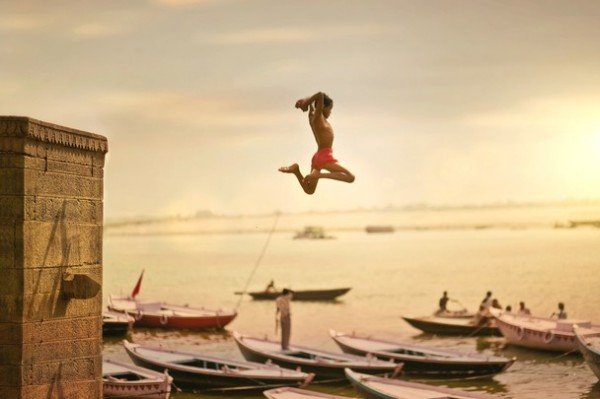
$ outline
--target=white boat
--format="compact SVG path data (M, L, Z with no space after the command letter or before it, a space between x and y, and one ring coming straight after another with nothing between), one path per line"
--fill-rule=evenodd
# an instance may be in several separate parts
M512 365L516 359L510 359L496 356L473 353L467 353L445 349L436 348L408 343L376 338L369 335L362 335L354 333L347 334L330 330L330 334L338 346L346 353L363 356L370 354L382 360L391 360L395 362L404 364L403 373L407 375L420 375L430 377L446 378L488 376L502 372Z
M263 391L264 396L269 399L350 399L346 396L341 396L329 394L311 390L303 389L292 387L284 387L280 388L276 388Z
M305 386L311 382L314 375L291 369L285 369L270 363L256 363L220 358L206 355L200 352L179 351L130 343L123 341L127 353L134 362L139 366L155 370L167 370L174 379L177 386L193 389L232 391L239 391L288 385Z
M578 327L574 329L579 349L587 364L600 381L600 331L587 329Z
M282 350L280 342L271 340L251 337L234 332L233 337L242 354L246 360L263 363L269 361L289 369L299 369L307 373L315 373L315 380L344 379L344 367L350 367L366 374L387 374L395 376L401 371L403 364L390 361L382 361L373 356L360 356L338 353L295 345L291 345L289 349Z
M593 324L588 320L566 319L557 319L537 317L504 312L494 312L497 326L508 343L518 346L534 349L559 352L575 352L579 350L573 326L577 326L594 330L600 332L600 325Z
M347 368L345 371L347 378L358 392L364 397L370 399L491 399L497 397L486 394L465 391L420 383L410 382L404 380L387 378L357 373Z
M130 364L119 362L114 360L104 359L102 364L103 386L104 397L108 398L121 397L137 397L151 399L168 399L171 391L171 386L173 379L166 371L162 373L150 370Z

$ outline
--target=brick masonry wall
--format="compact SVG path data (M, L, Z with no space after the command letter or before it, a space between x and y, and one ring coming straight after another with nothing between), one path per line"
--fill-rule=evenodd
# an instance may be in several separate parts
M0 398L102 398L101 366L102 360L102 290L88 298L68 298L63 293L65 273L85 274L101 286L102 278L103 168L108 146L105 137L24 117L0 116L0 273L2 280L0 289Z

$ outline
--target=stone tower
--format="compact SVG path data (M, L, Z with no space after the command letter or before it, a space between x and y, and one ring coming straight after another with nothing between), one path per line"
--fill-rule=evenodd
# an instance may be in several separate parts
M24 117L0 116L0 398L102 398L101 366L102 362L102 307L103 169L108 145L105 137Z

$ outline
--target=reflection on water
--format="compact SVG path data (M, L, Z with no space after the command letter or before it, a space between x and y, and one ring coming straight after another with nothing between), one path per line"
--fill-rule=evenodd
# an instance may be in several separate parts
M343 332L367 333L378 337L470 352L516 357L517 361L505 372L488 379L436 382L449 386L492 393L502 398L523 398L600 399L597 379L578 355L539 352L506 345L502 338L486 337L443 337L421 333L403 321L401 315L428 315L433 311L442 292L447 289L451 298L458 300L470 310L475 310L486 291L491 290L504 306L524 300L535 314L548 315L554 310L558 301L565 302L570 316L600 321L600 299L597 288L600 283L600 230L587 229L468 230L405 231L382 235L354 231L338 231L336 240L292 240L292 234L279 233L274 235L262 261L252 276L254 265L266 239L266 234L147 236L106 236L105 243L103 291L105 295L130 292L142 269L146 270L140 297L214 308L237 308L239 315L224 331L212 332L175 331L134 328L128 338L134 342L239 359L243 359L231 336L232 331L270 338L275 337L275 309L273 301L254 301L246 297L241 300L234 292L243 289L251 274L250 290L262 289L273 278L278 287L300 288L326 288L351 286L352 290L337 302L292 302L292 341L297 344L334 351L340 351L327 333L330 328ZM104 342L104 354L115 358L127 359L119 338L107 338ZM316 385L316 389L349 396L357 396L349 385L333 387ZM196 399L206 395L175 392L175 399ZM249 399L262 395L244 394Z

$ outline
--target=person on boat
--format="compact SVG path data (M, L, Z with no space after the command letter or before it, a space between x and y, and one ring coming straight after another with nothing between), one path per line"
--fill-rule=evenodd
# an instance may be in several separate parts
M481 303L481 305L483 305L485 309L486 310L487 310L491 307L492 303L492 292L488 290L484 298Z
M436 312L437 315L446 313L447 311L447 304L449 300L449 298L447 294L447 291L445 291L444 290L443 295L439 300L439 308Z
M560 302L558 304L558 313L556 313L556 312L551 315L551 317L556 317L559 319L567 319L567 314L565 310L565 306L564 303Z
M519 303L520 307L517 313L519 315L525 316L530 315L531 315L531 310L526 307L524 302L522 301Z
M489 307L496 309L502 309L502 307L499 302L498 299L494 298L492 301L491 306Z
M333 108L333 100L323 92L319 92L311 96L301 99L296 102L295 107L300 109L304 112L309 111L308 117L309 123L317 143L318 149L314 155L311 162L311 172L305 176L303 176L297 163L279 168L279 172L294 174L298 180L305 193L312 194L315 192L319 179L326 178L351 183L355 180L355 176L347 169L338 163L334 157L332 148L334 137L333 129L328 120ZM324 168L329 173L321 173Z
M272 292L276 291L276 290L273 278L271 280L267 286L266 285L265 292Z
M511 313L512 311L512 307L511 305L507 305L505 309L506 314L507 313Z
M292 299L293 294L291 290L284 288L281 293L276 300L276 319L279 315L279 321L281 329L281 347L283 351L289 349L289 343L291 332L291 322L290 303Z
M479 308L479 309L471 321L472 324L478 326L483 326L487 324L489 320L490 316L488 309L487 309L483 303L482 303Z

